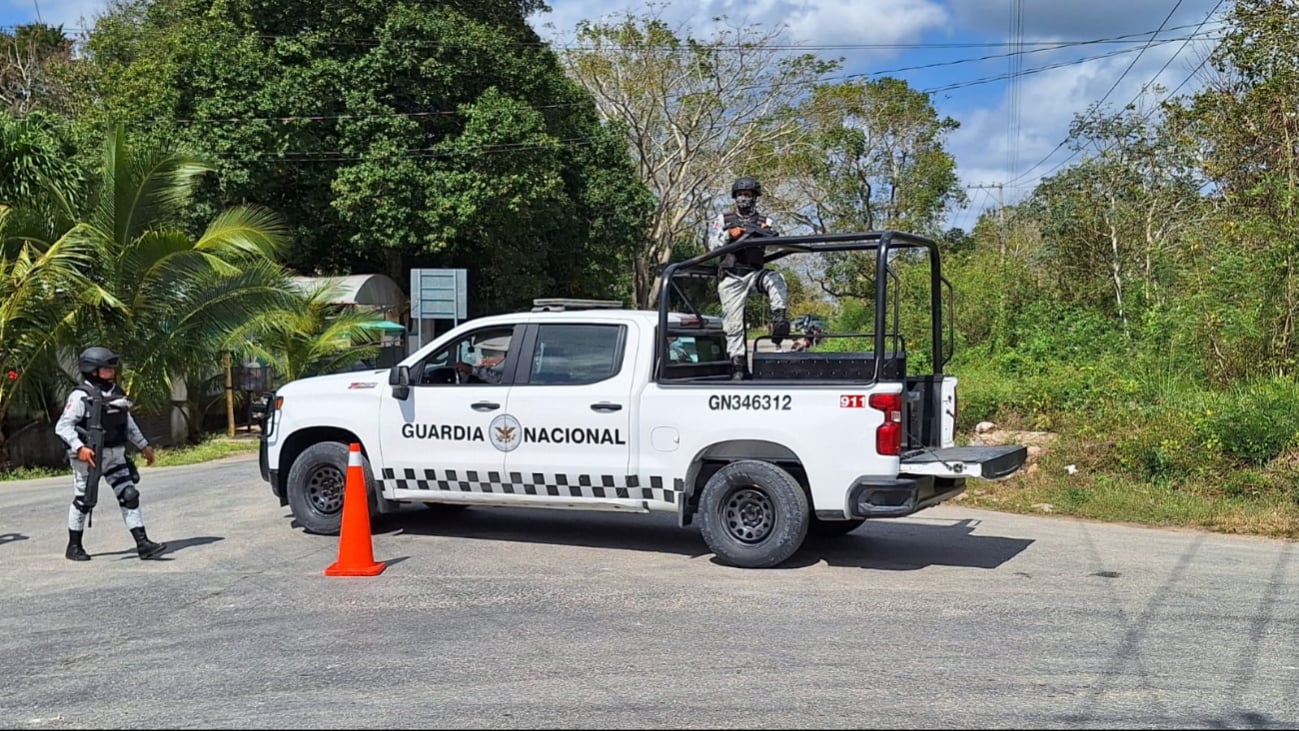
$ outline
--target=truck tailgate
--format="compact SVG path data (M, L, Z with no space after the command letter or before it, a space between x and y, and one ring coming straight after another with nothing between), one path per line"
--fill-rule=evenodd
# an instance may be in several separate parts
M1027 447L1022 445L1001 445L997 446L960 446L931 449L905 456L901 460L900 473L905 474L955 478L970 477L991 480L999 480L1010 476L1024 464L1027 456Z

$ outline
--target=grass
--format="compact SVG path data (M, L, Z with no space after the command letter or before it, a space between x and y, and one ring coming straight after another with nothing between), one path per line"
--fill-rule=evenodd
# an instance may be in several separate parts
M177 466L203 463L231 456L255 453L258 448L258 439L245 437L234 439L222 435L210 437L198 444L173 447L159 447L155 449L156 462L154 466ZM0 481L23 480L66 475L69 471L67 467L54 468L44 467L21 467L14 469L0 472ZM138 465L144 467L142 458L135 456Z
M1146 481L1103 472L1093 472L1081 464L1077 473L1069 475L1062 460L1047 457L1034 472L1022 472L1002 482L969 481L962 504L1013 513L1062 515L1105 522L1160 527L1190 528L1225 533L1292 539L1299 539L1299 502L1291 492L1268 490L1247 497L1225 493L1215 482L1180 481Z

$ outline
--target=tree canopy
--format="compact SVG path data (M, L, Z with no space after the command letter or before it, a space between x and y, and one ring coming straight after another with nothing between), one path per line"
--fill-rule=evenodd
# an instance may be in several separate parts
M218 182L201 191L193 215L202 220L227 201L254 200L285 215L292 239L284 261L302 273L380 272L404 282L411 266L467 266L474 270L472 309L478 312L517 307L545 294L616 297L649 208L648 192L631 167L620 132L601 123L590 97L564 74L556 56L523 19L537 6L531 2L356 2L343 7L323 1L122 0L98 23L86 43L103 102L92 117L123 120L144 135L185 141L215 156Z

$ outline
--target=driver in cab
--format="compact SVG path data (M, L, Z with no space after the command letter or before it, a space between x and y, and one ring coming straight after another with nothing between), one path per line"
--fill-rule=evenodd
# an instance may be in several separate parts
M455 364L456 371L484 383L491 384L500 384L504 377L503 366L507 352L504 348L498 350L481 345L476 349L479 354L476 365L462 361Z

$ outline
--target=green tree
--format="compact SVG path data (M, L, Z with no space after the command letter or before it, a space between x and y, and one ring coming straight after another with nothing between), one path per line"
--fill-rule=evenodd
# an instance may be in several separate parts
M1242 365L1255 372L1294 374L1299 367L1296 340L1299 336L1299 182L1299 117L1293 101L1299 97L1299 17L1292 2L1261 0L1236 0L1227 15L1224 36L1207 61L1212 71L1202 90L1174 110L1169 125L1201 150L1204 171L1221 206L1222 225L1216 233L1232 252L1205 251L1204 255L1232 260L1230 268L1248 274L1257 288L1248 290L1247 310L1229 311L1215 307L1212 323L1205 321L1211 356L1221 377L1237 376ZM1231 324L1252 321L1254 337L1241 337L1244 329ZM1232 298L1238 301L1243 292L1236 291ZM1240 263L1241 251L1249 261Z
M198 179L213 170L204 160L170 148L130 145L121 126L105 140L99 178L83 201L62 201L68 219L79 221L64 237L84 242L94 255L93 279L112 296L112 306L102 307L80 320L76 334L81 344L95 342L121 353L127 362L122 378L123 385L145 409L158 410L170 404L175 386L189 374L215 368L220 362L212 359L220 344L252 314L266 308L283 306L287 298L286 274L273 258L284 244L284 226L273 212L254 206L236 206L217 215L198 236L192 236L178 226Z
M729 195L731 180L737 175L774 167L770 151L780 142L795 139L802 130L788 108L812 87L819 76L837 66L809 55L788 55L780 49L781 32L751 27L725 30L700 39L651 15L627 15L606 23L582 22L577 29L577 44L564 55L569 72L593 95L604 118L618 123L628 133L639 176L654 194L656 205L636 252L634 301L645 307L656 302L659 267L669 261L675 247L683 238L700 242L707 219L715 214L719 195Z
M873 80L822 83L800 104L795 116L806 127L801 135L778 146L773 158L778 160L787 207L799 223L821 232L894 228L937 236L941 216L951 206L965 203L965 195L957 177L955 159L943 146L945 137L960 125L951 117L939 117L928 95L895 78Z
M287 265L302 273L382 272L403 283L411 266L463 266L471 269L471 311L514 308L541 294L614 295L646 217L648 194L636 180L619 136L601 124L588 94L565 76L557 58L523 19L541 5L530 2L356 2L343 9L327 0L232 0L124 0L99 21L87 44L96 84L105 98L98 114L127 120L154 137L182 139L215 158L220 181L203 185L194 207L196 220L208 219L230 201L253 200L284 213L294 243L285 253Z
M0 29L0 110L19 116L38 110L64 112L70 110L76 95L76 78L74 72L73 41L65 36L62 27L54 27L39 23L16 25L10 30Z
M50 113L36 111L20 117L0 110L0 170L5 171L0 178L0 202L20 209L15 215L40 212L48 198L46 189L52 187L55 192L65 197L73 195L80 187L82 175L76 160L78 151L72 132L62 118Z
M1202 221L1204 212L1189 150L1134 107L1113 115L1093 109L1076 117L1071 129L1071 144L1076 151L1088 153L1082 162L1042 182L1033 194L1031 206L1041 229L1060 290L1080 302L1105 308L1127 332L1130 319L1162 301L1174 274L1175 250L1182 244L1184 231Z

